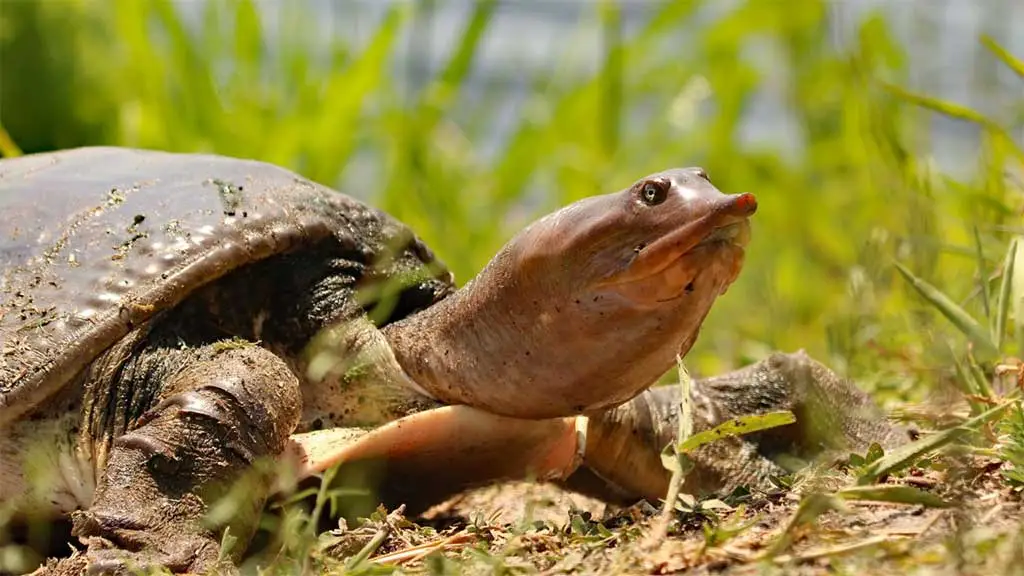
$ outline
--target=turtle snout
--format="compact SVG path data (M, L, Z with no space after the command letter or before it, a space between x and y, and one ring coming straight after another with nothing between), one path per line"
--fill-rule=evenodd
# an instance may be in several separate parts
M750 192L728 195L728 203L730 207L730 211L736 216L747 217L751 216L756 212L758 204L755 196Z

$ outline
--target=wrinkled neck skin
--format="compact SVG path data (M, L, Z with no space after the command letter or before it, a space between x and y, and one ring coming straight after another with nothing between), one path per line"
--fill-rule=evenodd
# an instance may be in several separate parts
M651 385L674 364L676 354L685 355L695 341L700 326L715 300L735 278L743 259L743 248L727 243L712 243L694 249L665 272L678 284L691 286L658 305L634 303L629 297L633 291L656 293L666 280L661 276L627 286L590 287L574 282L573 268L563 258L528 267L518 246L534 246L527 242L507 246L478 276L451 297L384 330L399 364L413 381L430 396L445 403L466 404L510 417L549 418L589 412L623 403Z
M500 415L524 418L548 418L584 414L624 403L652 384L692 347L700 326L716 298L737 278L750 234L748 218L757 208L752 194L726 195L716 189L701 169L673 169L647 176L621 192L585 198L536 221L513 238L477 277L452 296L383 330L397 361L412 382L434 399L451 404L466 404Z

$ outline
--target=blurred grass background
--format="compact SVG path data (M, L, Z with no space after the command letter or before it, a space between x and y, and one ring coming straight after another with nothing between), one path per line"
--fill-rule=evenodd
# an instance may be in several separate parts
M216 0L0 0L0 122L24 153L97 143L222 154L272 161L376 204L409 223L465 281L521 226L544 212L586 195L617 190L647 173L678 165L702 165L724 192L755 191L760 203L747 263L738 282L714 309L687 364L697 375L715 373L750 362L775 349L804 349L890 399L922 395L961 337L895 273L894 260L943 289L978 317L986 317L986 298L995 288L1010 234L1022 232L1021 135L1024 122L1023 84L977 36L966 39L979 53L972 68L953 67L936 52L930 69L908 57L908 41L921 53L936 33L922 17L911 39L895 34L891 13L908 18L949 3L893 2L900 10L848 12L854 3L815 0L500 2L367 2ZM905 91L936 75L992 102L998 127L970 121L970 110L928 100L925 108ZM954 126L953 155L936 159L936 108L944 107ZM573 23L545 36L530 23L569 10ZM990 7L980 29L1012 36L1005 13ZM532 14L516 33L496 34L496 25ZM479 81L485 75L505 75L502 82ZM525 52L544 67L520 60Z

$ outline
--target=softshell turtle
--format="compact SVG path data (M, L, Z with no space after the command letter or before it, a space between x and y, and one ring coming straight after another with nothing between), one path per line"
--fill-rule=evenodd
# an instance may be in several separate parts
M270 457L301 476L360 459L383 459L389 475L380 497L428 505L469 486L511 478L543 478L611 501L661 497L668 479L657 455L675 431L675 388L648 389L692 344L713 302L737 279L757 202L750 194L723 195L700 169L674 169L647 176L620 192L586 198L533 222L512 239L480 274L459 289L448 270L409 229L386 213L276 166L232 158L113 148L84 148L0 161L0 502L17 516L73 515L74 533L88 550L76 560L97 573L158 564L177 572L201 572L218 564L221 529L201 521L212 503L255 462ZM693 492L762 481L778 467L769 457L776 451L820 447L817 435L808 442L807 424L824 420L851 442L894 441L899 434L879 419L864 395L803 354L774 356L747 369L697 383L697 426L706 427L733 415L782 408L795 409L799 423L756 444L738 441L709 446L688 481ZM253 515L240 514L230 529L244 542L254 531ZM811 396L834 408L804 419L801 408ZM271 487L251 490L252 511L260 510Z

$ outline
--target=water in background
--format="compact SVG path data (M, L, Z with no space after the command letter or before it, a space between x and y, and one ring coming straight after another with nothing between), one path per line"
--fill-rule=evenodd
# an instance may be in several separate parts
M877 10L886 16L898 40L908 49L911 67L910 88L966 105L1020 128L1015 135L1024 143L1024 110L1019 109L1021 82L978 44L979 36L987 33L1016 55L1024 55L1024 2L1015 0L839 0L832 2L829 35L838 46L848 41L862 18ZM492 20L463 95L466 102L486 98L492 111L488 131L477 144L483 151L496 151L508 130L529 104L530 81L538 72L551 71L563 77L583 76L595 72L606 52L607 41L595 16L597 0L502 0ZM411 95L441 67L471 12L472 1L424 1L413 25L407 28L394 72ZM368 40L389 4L399 0L303 0L318 17L319 28L309 33L323 39L344 38L356 49ZM746 111L741 137L748 142L769 142L782 148L800 146L780 94L768 81ZM957 172L969 168L978 145L978 127L934 114L932 148L937 161L948 171ZM621 0L623 34L627 36L662 3L656 0ZM267 27L279 17L282 0L258 0ZM702 17L715 19L735 6L735 0L716 0ZM191 18L200 18L203 2L178 0L181 11ZM758 52L755 63L766 72L776 65L770 51ZM782 3L790 0L763 0ZM471 115L471 106L462 112Z

